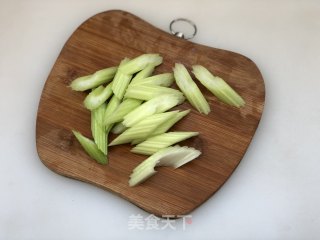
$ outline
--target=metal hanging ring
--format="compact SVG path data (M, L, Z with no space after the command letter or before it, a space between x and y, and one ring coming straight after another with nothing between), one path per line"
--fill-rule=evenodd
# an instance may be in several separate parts
M190 20L185 18L179 18L172 20L169 27L171 33L176 36L187 40L190 39L191 39L195 36L197 32L197 28L195 24ZM184 36L186 35L182 32L174 30L174 24L178 22L183 22L187 23L192 26L194 30L192 34L188 36Z

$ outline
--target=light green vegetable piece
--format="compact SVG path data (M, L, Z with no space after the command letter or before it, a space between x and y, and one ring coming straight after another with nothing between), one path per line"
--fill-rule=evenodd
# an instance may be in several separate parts
M98 87L99 86L103 84L107 83L111 81L115 75L117 70L117 67L111 67L109 68L103 69L98 71L93 74L86 76L80 77L76 79L71 82L70 87L75 91L83 91Z
M123 120L124 116L125 116L130 112L135 109L142 104L142 100L127 98L129 99L126 99L122 102L121 103L113 114L109 115L105 120L105 124L110 124L120 122Z
M104 102L103 104L98 107L98 108L91 111L91 130L93 137L94 141L99 149L100 150L105 154L106 154L106 150L107 146L106 141L106 129L104 123L104 118L107 105Z
M188 114L191 111L189 110L184 110L186 111L178 112L177 111L176 115L156 128L154 132L149 136L146 138L148 138L162 134L166 132L175 124ZM134 145L138 144L146 140L147 139L137 139L131 142L133 143L130 144Z
M122 60L120 64L117 72L114 78L112 88L113 93L115 94L121 101L129 84L132 77L132 75L126 73L121 70L121 66L123 66L127 63L128 63L130 59L126 58Z
M193 148L184 146L185 147L175 146L174 147L170 147L162 149L151 156L145 160L141 163L135 168L130 176L129 182L129 186L133 187L143 182L157 172L153 169L157 166L170 166L174 168L177 168L191 161L199 156L201 152Z
M158 96L166 94L180 95L183 96L182 92L178 90L171 88L154 85L148 84L135 84L135 85L128 87L127 92L126 90L125 97L127 98L131 98L143 100L147 101Z
M118 123L115 125L114 126L111 130L112 133L115 134L120 134L124 132L124 131L128 129L128 127L127 127L120 122L121 123Z
M153 64L148 64L145 68L136 74L131 81L130 85L133 84L137 83L138 82L142 79L149 78L147 77L151 76L155 68L155 65Z
M129 113L124 117L124 121L122 122L126 127L130 127L136 124L147 117L152 115L156 113L161 113L166 111L177 105L182 103L184 101L184 97L181 95L167 94L165 95L161 95L150 100L144 103Z
M161 149L168 147L175 144L179 142L198 135L200 133L196 132L167 132L169 133L165 133L149 138L132 149L131 148L131 152L147 155L151 155L155 153Z
M133 82L130 83L130 86L139 85L156 85L160 86L167 87L171 86L174 80L174 78L173 73L162 73L164 74L160 74L145 78L141 79L137 81Z
M160 125L174 116L177 111L174 111L170 112L160 113L149 116L142 120L138 123L125 131L110 143L109 146L117 145L121 144L128 143L136 139L146 138L151 133Z
M221 78L217 76L213 76L206 68L200 65L196 65L194 66L193 67L193 72L196 77L201 83L203 85L210 91L220 100L225 103L239 108L245 105L245 102L241 96L237 93Z
M157 66L161 64L163 59L162 58L159 54L143 54L131 60L122 66L119 67L121 71L123 73L131 75L140 71L147 67L150 64Z
M107 100L111 97L112 93L112 82L105 87L104 86L100 86L90 92L85 99L84 102L85 107L90 110L93 110L97 108Z
M88 155L99 163L102 164L107 164L108 162L107 158L106 157L102 151L100 151L96 144L91 140L85 137L80 133L74 130L72 130L73 133L81 145Z
M184 94L192 106L196 108L200 113L209 114L210 110L210 106L206 100L198 87L192 79L187 70L182 64L178 63L176 63L174 69L174 75L176 82L178 86Z

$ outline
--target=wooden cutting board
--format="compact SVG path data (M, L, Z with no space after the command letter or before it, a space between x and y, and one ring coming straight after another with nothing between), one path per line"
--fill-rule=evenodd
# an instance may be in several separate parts
M93 184L116 194L143 209L158 216L167 215L177 216L189 213L204 202L218 190L233 172L243 157L251 141L260 120L264 104L265 89L263 79L257 67L250 59L237 53L196 44L176 37L153 26L128 12L114 10L98 14L87 20L74 32L64 46L50 73L43 90L39 105L36 129L36 140L38 153L41 160L48 168L59 174ZM74 128L90 138L90 113L84 108L82 102L86 93L73 92L68 86L72 80L80 76L87 75L103 68L117 65L125 57L132 58L144 53L160 53L164 58L163 64L157 68L157 73L171 72L175 62L181 62L188 68L195 64L202 64L215 74L225 79L246 101L245 107L238 109L219 102L207 89L201 88L211 107L212 111L208 116L200 114L192 108L191 113L172 129L184 131L200 131L200 136L185 141L179 144L194 147L202 151L202 155L197 159L176 170L166 167L158 168L158 173L142 184L136 187L128 187L128 179L131 171L147 157L130 153L130 145L110 147L108 166L100 165L88 157L70 131ZM177 108L186 110L192 107L187 102Z

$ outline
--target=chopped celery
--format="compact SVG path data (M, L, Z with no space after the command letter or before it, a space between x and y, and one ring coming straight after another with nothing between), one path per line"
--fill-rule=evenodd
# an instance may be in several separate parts
M189 114L190 110L190 109L180 112L178 112L173 118L162 124L153 132L152 136L155 136L164 133L170 129L173 125L179 121L188 114Z
M153 72L155 68L155 65L153 64L148 64L145 68L136 74L131 81L130 85L131 84L134 84L142 79L148 78Z
M141 105L142 101L137 99L133 99L127 98L129 99L126 99L122 102L121 103L113 114L109 116L105 120L105 124L110 124L122 121L123 119L123 117L136 108Z
M145 118L135 125L125 131L110 143L109 146L117 145L131 142L135 139L145 138L156 129L159 125L173 117L176 113L178 111L171 111L173 112L168 112L155 114Z
M121 100L123 97L127 88L132 77L132 75L122 72L121 67L128 63L130 59L126 58L122 60L120 64L117 72L114 78L112 88L113 93Z
M106 129L103 122L106 108L107 105L104 102L103 104L98 107L98 108L91 111L91 129L94 140L94 141L99 149L105 154L106 154L106 146L107 148L106 141Z
M111 130L112 133L115 134L120 134L124 132L126 129L127 131L127 127L120 122L121 123L116 124Z
M175 146L174 147L170 147L163 149L157 152L145 160L141 163L135 168L130 176L129 182L129 186L135 186L141 183L151 176L157 172L153 169L157 166L171 166L177 168L185 164L198 157L202 153L194 148Z
M196 65L194 66L193 67L193 72L197 79L220 100L229 105L237 107L241 107L245 105L245 102L240 95L235 92L222 78L215 76L214 76L204 67L200 65Z
M128 127L130 127L134 125L143 119L155 113L161 113L166 111L177 105L182 103L184 101L184 97L180 95L166 94L167 95L162 95L154 98L144 103L132 111L124 117L124 119L123 124Z
M90 110L93 110L97 108L109 98L112 94L112 82L105 87L104 86L100 86L90 92L85 99L84 102L85 107Z
M206 100L198 87L192 79L187 70L182 64L176 63L174 69L174 76L177 84L188 100L192 106L196 108L200 113L209 114L210 110L210 106Z
M191 109L180 112L177 112L176 115L156 128L154 132L149 136L147 138L162 134L169 130L173 125L179 121L184 117L191 111L189 110ZM138 144L146 140L147 139L136 139L131 142L133 146L134 145Z
M135 84L135 85L128 87L127 92L126 90L125 97L127 98L131 98L143 100L147 100L146 101L161 95L165 94L184 95L178 90L170 88L155 85L147 84L144 85L140 84Z
M98 71L91 75L80 77L72 81L70 85L71 89L77 91L83 91L91 89L108 82L112 80L116 73L117 69L117 67L112 67L104 69Z
M120 103L120 100L114 95L111 99L106 107L104 114L103 124L105 131L105 137L106 149L105 153L107 156L108 152L108 141L109 133L113 126L113 124L105 124L105 119L107 119L111 116L112 116L114 112L118 107Z
M152 85L157 85L165 87L167 87L171 86L174 80L174 78L173 73L162 73L164 74L160 74L149 77L135 81L136 82L131 82L130 86L132 86L138 84L145 85L143 84Z
M104 118L104 124L108 118L113 115L115 110L117 109L120 104L120 101L118 97L114 95L109 102L106 108Z
M159 150L170 146L179 142L187 139L191 137L196 136L200 133L196 132L167 132L169 133L165 133L149 138L145 141L139 144L130 151L132 152L147 155L151 155Z
M143 54L131 60L125 64L123 66L119 67L123 73L129 74L133 74L140 71L145 68L150 64L152 64L155 66L159 65L161 64L163 59L162 58L159 54Z
M108 159L107 158L102 151L100 151L96 144L91 140L85 137L80 133L74 130L72 130L73 133L81 145L90 157L97 161L98 163L102 164L106 164L108 163Z

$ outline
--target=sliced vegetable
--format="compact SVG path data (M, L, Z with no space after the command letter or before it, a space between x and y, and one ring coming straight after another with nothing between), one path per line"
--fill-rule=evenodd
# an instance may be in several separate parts
M198 87L192 79L187 70L182 64L176 63L174 69L174 75L176 82L178 86L184 94L192 106L196 108L200 113L203 113L207 115L210 111L210 107L207 101L206 100Z
M121 62L118 69L113 81L112 90L115 95L121 100L123 97L127 88L132 77L132 75L130 74L124 73L121 69L121 67L128 63L130 59L126 58L121 61Z
M80 133L74 130L72 130L73 133L77 139L88 155L99 163L102 164L107 164L108 162L108 160L102 151L100 151L96 144L91 140L90 139L85 137Z
M136 82L131 82L130 86L133 86L137 84L142 85L156 85L160 86L167 87L171 86L174 80L174 78L173 73L162 73L164 74L160 74L149 77L135 81Z
M148 138L165 133L166 132L176 123L182 119L184 117L190 112L190 110L186 110L181 112L176 113L176 115L156 128L154 132L149 136L146 138ZM130 143L133 145L135 145L140 143L146 140L147 139L136 139Z
M122 102L121 103L114 113L106 118L105 124L110 124L119 122L123 120L124 116L142 104L142 100L127 98L129 99L126 99Z
M157 152L145 160L141 163L135 168L130 176L129 186L135 186L141 183L156 173L157 172L153 169L157 166L169 166L177 168L185 164L198 157L202 153L194 148L186 147L175 146L173 147L169 147L161 150Z
M128 98L133 98L142 100L146 100L146 101L161 95L165 94L184 95L178 90L170 88L155 85L147 84L135 84L135 85L128 87L127 92L126 90L125 97Z
M155 65L153 64L148 64L146 67L135 75L130 84L134 84L138 82L142 79L148 78L153 72L155 68Z
M162 58L159 54L143 54L131 60L125 64L123 66L119 67L123 73L129 74L133 74L140 71L145 68L150 64L156 66L161 64L163 59Z
M91 89L103 84L107 83L112 80L116 73L117 69L117 67L111 67L109 68L103 69L98 71L91 75L80 77L72 81L70 85L71 89L77 91L83 91Z
M87 96L84 101L84 104L87 109L92 110L93 110L97 108L109 98L112 94L112 82L105 87L103 86L102 85L91 91Z
M124 132L124 131L128 129L127 127L120 122L121 123L116 124L111 130L112 133L115 134L120 134Z
M213 76L211 72L210 72L204 67L200 65L196 65L194 66L193 67L193 72L196 77L201 83L203 85L217 97L217 98L225 103L239 108L245 105L245 102L241 96L237 93L221 78L217 76Z
M200 133L196 132L167 132L169 133L165 133L149 138L145 141L139 144L130 151L132 152L147 155L151 155L155 153L161 149L168 147L179 142L198 135Z
M104 126L105 124L107 128L107 125L111 125L110 124L106 124L106 122L114 113L119 106L120 105L120 101L118 97L114 95L109 102L106 108L104 118Z
M106 150L107 146L106 141L106 129L104 125L104 118L105 112L107 105L104 103L101 105L96 109L92 111L91 112L91 129L94 140L94 141L99 149L100 150L105 154L106 154Z
M138 139L145 138L156 129L159 125L173 117L176 113L178 111L173 111L171 112L159 113L145 118L135 125L125 131L110 143L109 146L117 145L131 142L135 139Z
M144 103L132 111L124 117L124 119L123 123L126 127L130 127L136 124L145 118L156 113L161 113L168 110L184 101L184 97L181 94L177 95L170 94L166 94L154 98Z

